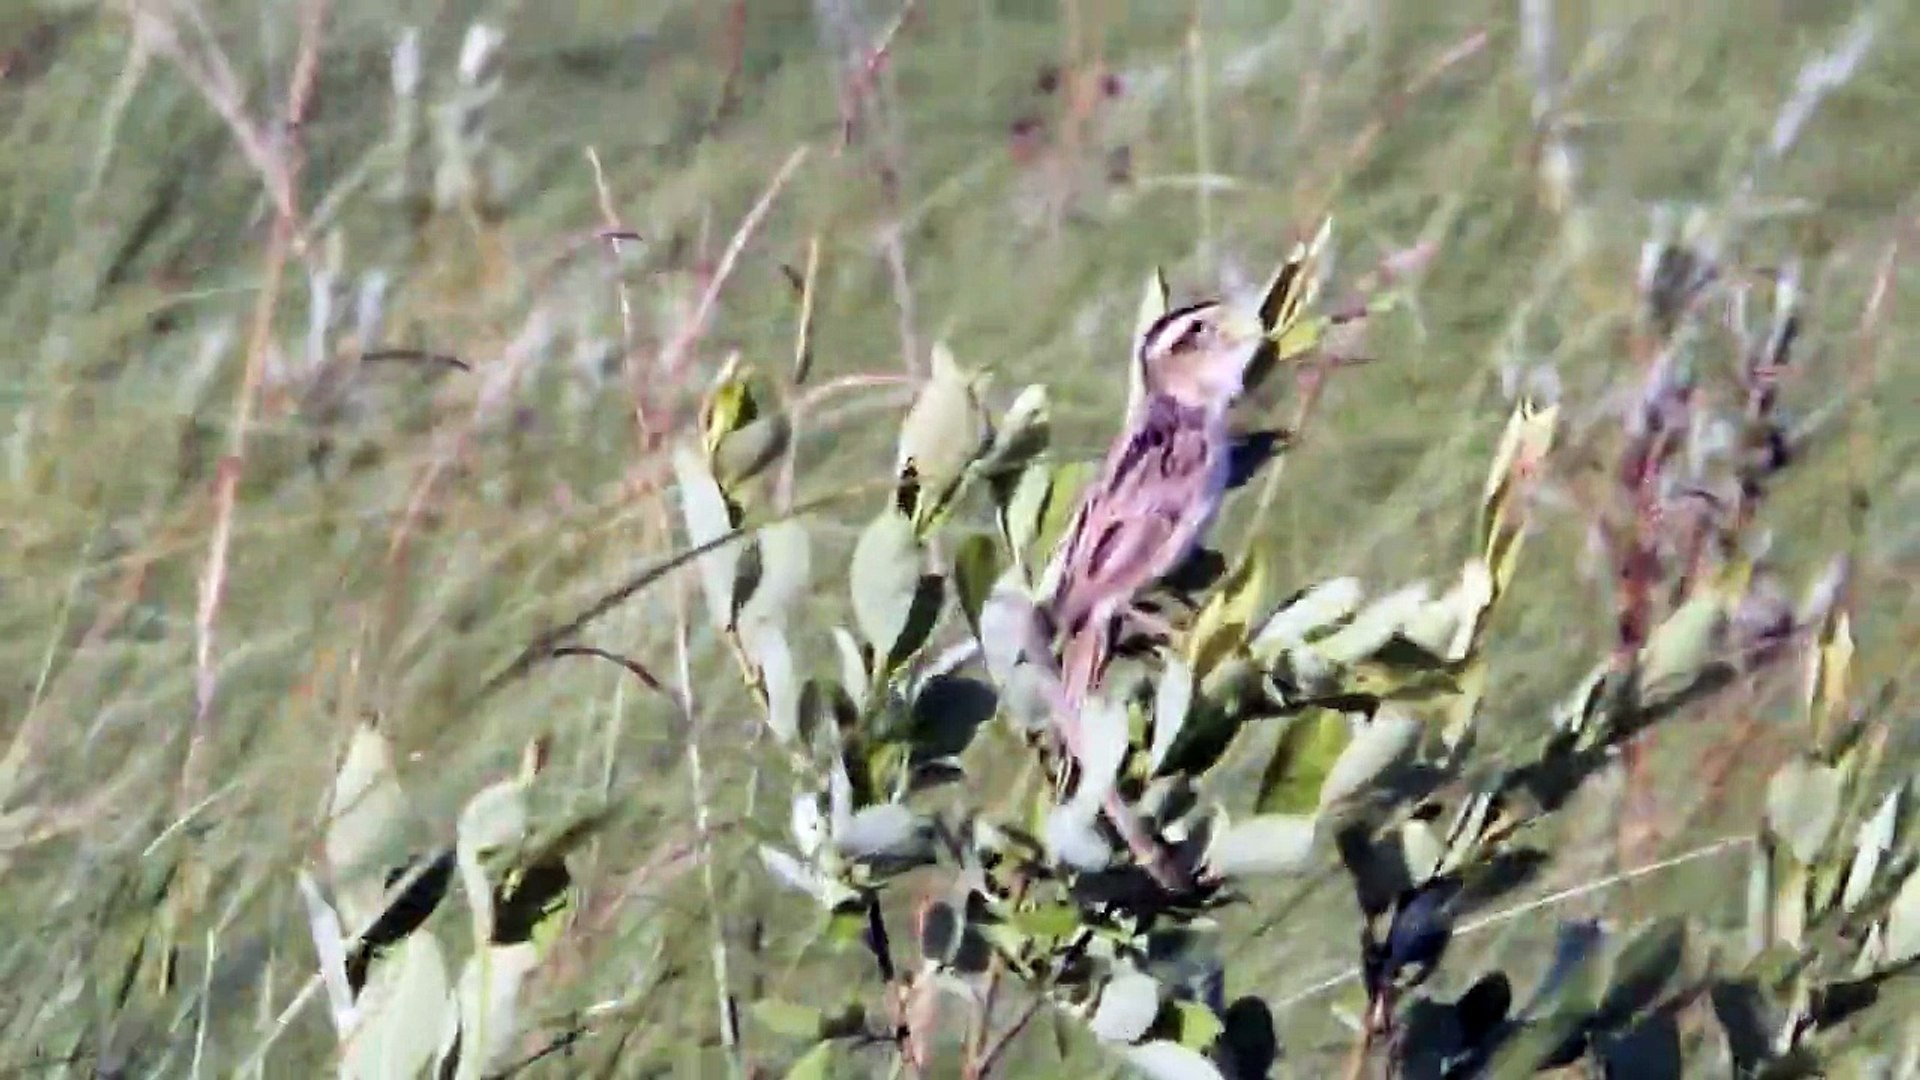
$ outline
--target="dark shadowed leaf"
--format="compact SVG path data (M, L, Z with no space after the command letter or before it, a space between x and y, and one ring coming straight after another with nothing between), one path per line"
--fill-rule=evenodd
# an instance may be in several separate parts
M1681 1036L1674 1016L1665 1012L1645 1018L1625 1031L1595 1039L1595 1054L1609 1077L1630 1077L1636 1080L1680 1080L1684 1075Z
M963 676L943 674L929 679L916 695L913 703L914 725L914 749L917 757L932 758L957 756L964 751L981 725L993 716L998 706L998 698L993 688L980 680Z
M1608 1027L1622 1027L1638 1013L1656 1004L1667 986L1679 976L1685 956L1687 929L1684 919L1670 917L1657 920L1646 927L1625 946L1615 960L1610 982L1599 1011L1599 1023Z

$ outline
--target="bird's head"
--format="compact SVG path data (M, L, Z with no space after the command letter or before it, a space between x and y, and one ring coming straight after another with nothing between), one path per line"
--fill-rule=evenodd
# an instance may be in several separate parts
M1241 391L1246 369L1265 339L1257 312L1240 310L1240 305L1214 300L1173 309L1150 325L1140 339L1137 356L1147 390L1165 394L1188 406L1224 409Z

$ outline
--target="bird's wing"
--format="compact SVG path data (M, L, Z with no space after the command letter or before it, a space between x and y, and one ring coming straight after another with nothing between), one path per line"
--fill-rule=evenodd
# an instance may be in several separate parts
M1069 632L1099 608L1114 605L1138 593L1184 558L1200 526L1211 515L1219 448L1193 414L1172 403L1150 402L1140 423L1110 451L1098 480L1090 487L1073 520L1063 547L1063 573L1053 606L1062 628Z

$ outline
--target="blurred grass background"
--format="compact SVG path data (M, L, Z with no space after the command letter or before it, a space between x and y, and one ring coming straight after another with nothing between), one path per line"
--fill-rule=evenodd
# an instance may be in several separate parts
M880 0L334 1L328 8L311 112L298 130L307 239L279 292L206 655L196 613L218 525L216 474L229 440L275 209L229 126L140 19L171 20L194 55L224 54L244 108L268 130L298 61L301 5L292 0L185 3L12 0L0 21L0 557L0 870L0 1072L225 1073L253 1052L313 965L292 874L311 857L323 795L349 724L375 714L399 744L424 843L448 840L456 809L541 733L553 734L556 799L613 808L617 822L580 861L577 919L532 993L528 1028L550 1034L601 1002L573 1056L540 1064L553 1075L716 1069L704 895L694 865L684 723L609 668L554 665L470 709L471 692L529 641L677 544L658 512L664 455L635 429L636 387L670 435L730 350L775 374L790 365L796 306L784 272L821 246L815 385L919 371L934 340L992 374L999 402L1030 380L1051 385L1060 440L1091 457L1106 440L1125 392L1120 360L1144 273L1164 264L1180 297L1259 279L1323 209L1337 213L1340 282L1416 243L1435 245L1410 307L1371 328L1366 364L1332 379L1268 515L1251 526L1293 585L1349 572L1380 588L1453 572L1514 372L1550 365L1581 417L1622 377L1636 261L1656 203L1724 203L1746 176L1764 210L1729 254L1747 269L1803 258L1813 300L1804 371L1784 393L1818 433L1769 512L1788 567L1856 554L1865 681L1910 685L1920 533L1919 336L1907 258L1920 166L1920 8L1789 3L1611 3L923 0L867 65L898 11ZM697 723L719 827L714 865L740 992L805 994L856 965L804 950L811 912L769 894L748 842L784 798L749 799L754 720L713 640L696 640ZM1600 584L1579 573L1587 527L1575 500L1546 515L1500 629L1492 724L1533 724L1612 633ZM474 133L482 185L440 205L395 156L391 57L404 27L417 27L428 145L474 21L499 29L498 92ZM1231 989L1286 1001L1350 961L1352 914L1338 898L1290 908L1278 897L1242 917ZM823 394L802 432L800 493L820 493L888 466L902 389L880 380ZM740 255L684 371L659 370L738 224L799 144L812 148ZM630 600L585 635L665 667L671 589ZM1317 997L1280 1010L1288 1075L1318 1075L1316 1054L1343 1041ZM312 1075L331 1047L318 1007L297 1016L272 1049L266 1075ZM1650 904L1710 911L1726 878L1713 864L1646 882ZM1869 24L1866 52L1832 88L1795 91L1803 66ZM1726 724L1713 717L1665 736L1657 767L1684 779ZM610 258L589 146L602 162L613 215L643 239ZM1796 99L1817 105L1778 162L1761 152ZM181 778L206 685L213 678L200 781ZM376 347L446 354L466 365L356 362ZM619 281L633 297L634 356L622 364ZM1544 70L1528 54L1528 22L1553 29ZM789 1049L749 1028L750 1049L774 1066ZM1553 139L1575 154L1566 183L1553 183ZM815 573L831 593L847 533ZM1054 1070L1053 1049L1032 1047L1021 1070ZM1082 1046L1071 1071L1102 1067Z

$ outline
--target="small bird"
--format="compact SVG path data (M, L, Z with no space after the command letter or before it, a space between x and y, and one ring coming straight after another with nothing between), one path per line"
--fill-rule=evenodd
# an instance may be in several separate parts
M1136 353L1145 391L1070 522L1060 549L1058 583L1048 608L1054 626L1067 640L1061 667L1069 701L1078 707L1098 680L1108 658L1116 618L1128 615L1137 596L1187 559L1217 513L1232 464L1226 413L1240 393L1243 373L1267 337L1254 312L1238 312L1226 302L1215 300L1180 307L1162 316L1142 335Z
M1243 371L1267 338L1256 313L1238 314L1221 301L1208 301L1168 312L1149 327L1135 351L1145 390L1074 515L1056 556L1057 584L1041 618L1064 639L1057 702L1057 735L1069 755L1084 762L1080 714L1110 657L1118 626L1142 591L1179 565L1191 552L1218 510L1232 464L1226 413L1240 391ZM1104 812L1143 868L1166 893L1183 896L1193 888L1190 876L1145 829L1115 789L1106 794Z

